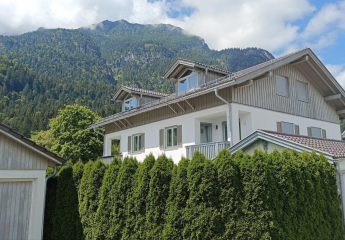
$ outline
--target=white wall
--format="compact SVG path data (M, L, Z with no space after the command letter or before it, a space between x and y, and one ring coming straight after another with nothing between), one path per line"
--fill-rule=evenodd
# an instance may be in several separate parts
M259 129L269 130L273 131L277 131L277 121L281 121L293 123L299 126L300 131L300 135L304 135L307 136L307 128L312 126L321 128L326 130L327 134L327 138L332 139L340 140L341 138L339 124L331 123L323 121L302 117L278 112L249 106L235 103L232 103L232 123L234 123L233 131L234 145L239 141L239 129L238 124L239 114L241 111L250 112L251 114L251 128L253 132Z
M196 112L189 114L160 121L142 126L140 126L105 135L105 146L109 146L110 139L120 139L120 150L124 157L128 156L128 136L141 133L145 133L145 152L138 154L131 154L131 156L136 157L138 161L143 161L148 154L152 153L156 158L163 153L168 157L172 158L175 163L178 163L181 159L181 157L185 157L186 153L185 146L196 144L196 138L200 140L200 125L197 125L201 121L197 119L214 114L218 114L222 113L226 114L228 106L224 105L210 109ZM174 149L161 151L159 148L159 130L167 127L181 125L182 125L182 137L183 147ZM105 156L111 155L109 147L105 147ZM221 125L217 132L221 131Z

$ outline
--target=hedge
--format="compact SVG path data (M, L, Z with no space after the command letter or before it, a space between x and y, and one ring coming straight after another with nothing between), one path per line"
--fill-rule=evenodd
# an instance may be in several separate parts
M222 150L213 162L205 157L202 153L196 152L191 160L182 159L177 166L164 155L156 159L151 154L141 164L132 158L125 158L123 162L115 158L111 164L106 167L102 162L77 163L72 167L62 167L58 174L48 181L47 195L45 213L44 239L308 239L343 239L344 234L340 204L337 188L335 167L322 155L303 153L285 150L281 153L277 151L270 153L255 150L253 155L244 154L240 151L234 156L227 150Z

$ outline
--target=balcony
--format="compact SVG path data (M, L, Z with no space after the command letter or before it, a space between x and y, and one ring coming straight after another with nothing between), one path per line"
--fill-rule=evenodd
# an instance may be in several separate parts
M187 158L192 159L193 155L196 151L198 151L202 153L206 156L206 158L213 160L218 154L222 149L226 148L230 148L230 142L226 141L221 141L223 142L218 142L206 143L195 145L186 146L186 156Z

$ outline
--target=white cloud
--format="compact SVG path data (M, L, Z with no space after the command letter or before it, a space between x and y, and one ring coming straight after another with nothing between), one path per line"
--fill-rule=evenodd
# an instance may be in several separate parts
M325 66L327 67L327 68L340 84L345 90L345 64L341 65L335 65L329 64Z

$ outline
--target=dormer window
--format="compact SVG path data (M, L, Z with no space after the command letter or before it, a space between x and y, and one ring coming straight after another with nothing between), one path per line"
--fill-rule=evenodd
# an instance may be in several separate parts
M190 90L198 87L198 78L197 73L191 70L187 70L181 77L179 80L179 93L183 93L188 91Z
M132 109L136 107L136 98L130 98L132 99L125 100L124 103L123 110L126 111Z

